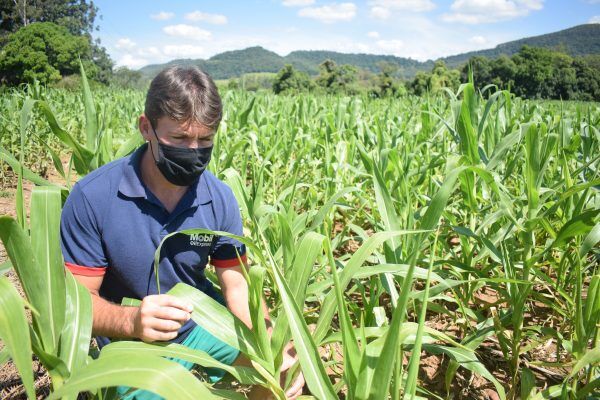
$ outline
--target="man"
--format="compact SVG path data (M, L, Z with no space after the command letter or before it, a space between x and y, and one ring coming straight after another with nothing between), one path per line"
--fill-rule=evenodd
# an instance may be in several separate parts
M231 189L207 170L215 135L222 116L222 104L216 86L209 76L196 67L169 67L154 78L147 94L144 114L139 117L139 129L146 143L131 155L108 164L92 172L77 183L66 201L61 220L61 243L66 266L91 292L93 304L93 332L100 347L109 343L109 338L131 338L146 341L172 341L205 351L218 360L227 364L250 365L236 350L216 339L190 319L191 305L169 295L158 294L153 265L155 250L166 235L185 229L203 228L243 235L239 208ZM158 278L162 294L180 281L190 284L226 305L232 313L250 327L248 289L239 260L246 261L245 246L236 240L208 235L189 236L177 233L166 241L161 250ZM203 274L208 261L215 267L222 291L222 298ZM291 343L284 352L283 370L289 369L297 359ZM301 374L285 395L294 399L300 395L304 381ZM143 300L140 307L120 307L123 296ZM130 399L149 399L159 397L138 389L126 397ZM225 373L221 370L208 369L211 382L218 381ZM258 388L253 392L256 398L265 398L266 394ZM190 369L193 364L178 360L181 364ZM130 388L119 388L123 395Z

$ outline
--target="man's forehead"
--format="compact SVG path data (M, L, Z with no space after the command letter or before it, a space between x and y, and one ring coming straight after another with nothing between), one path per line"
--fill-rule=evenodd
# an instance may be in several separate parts
M178 121L167 117L163 117L158 119L158 125L164 129L168 133L174 133L200 137L205 137L213 135L214 133L210 128L196 121Z

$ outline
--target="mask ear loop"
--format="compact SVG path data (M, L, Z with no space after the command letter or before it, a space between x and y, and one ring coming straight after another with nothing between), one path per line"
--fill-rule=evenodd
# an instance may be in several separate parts
M150 140L148 142L150 146L151 150L151 153L153 158L156 164L157 163L159 162L154 156L152 144ZM158 144L159 140L156 133L154 128L151 122L150 124L157 141ZM159 156L160 158L160 154L159 152Z

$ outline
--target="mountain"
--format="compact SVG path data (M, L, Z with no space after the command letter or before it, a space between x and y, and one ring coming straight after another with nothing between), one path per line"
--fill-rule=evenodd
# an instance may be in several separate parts
M292 52L284 57L287 63L291 64L298 69L307 72L312 75L318 74L318 65L325 60L330 59L336 62L336 64L350 64L372 72L379 72L379 63L384 62L395 64L399 66L401 72L404 77L412 77L418 70L429 69L434 65L431 61L421 62L408 58L398 57L390 55L356 54L340 53L332 51L307 51L303 50Z
M286 64L291 64L297 69L313 75L317 75L319 63L329 58L339 64L351 64L363 69L375 72L379 71L378 63L384 61L399 65L404 76L408 77L413 76L417 70L429 69L433 66L432 62L423 63L415 60L387 55L355 54L348 54L329 51L295 51L284 57L258 46L220 53L206 60L193 60L187 59L175 60L165 64L150 65L140 69L143 75L150 78L154 76L162 69L173 64L180 64L184 65L195 64L208 73L215 79L226 79L247 73L260 72L277 72Z
M518 52L524 45L547 48L564 52L573 56L580 56L594 54L600 54L600 24L586 24L577 26L557 32L526 38L500 44L493 49L489 49L469 52L443 58L447 65L454 67L460 66L469 60L472 56L484 56L490 58L495 58L503 54L510 56Z
M395 64L399 66L401 75L405 78L412 78L417 71L430 71L433 65L433 61L420 62L412 59L387 55L359 54L351 54L328 51L302 50L292 52L284 57L258 46L240 50L228 51L214 56L206 60L199 59L195 60L187 59L174 60L164 64L149 65L140 69L144 77L152 78L162 69L173 64L188 65L197 65L208 73L215 79L226 79L239 76L246 73L261 72L277 72L286 64L291 64L297 69L313 75L317 75L319 64L328 58L339 64L351 64L363 69L373 72L379 72L379 63L384 62ZM501 44L492 49L474 51L442 58L450 67L458 67L468 61L472 56L483 56L494 58L502 54L512 55L518 52L522 46L526 45L560 50L574 56L594 54L600 54L600 24L585 24L557 32L521 39Z

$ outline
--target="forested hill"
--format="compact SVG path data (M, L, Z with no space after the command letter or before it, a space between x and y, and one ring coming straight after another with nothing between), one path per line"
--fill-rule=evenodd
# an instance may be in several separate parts
M143 67L140 71L147 77L152 77L166 66L173 64L195 64L210 74L214 79L225 79L242 75L246 73L261 72L277 72L286 64L291 64L297 69L313 75L317 75L319 63L329 58L339 64L350 64L374 72L379 72L378 64L383 61L393 63L400 66L403 75L407 78L412 77L417 71L430 69L433 65L432 61L420 62L415 60L387 55L357 54L348 54L330 51L295 51L284 57L258 46L239 50L229 51L216 55L207 60L193 60L189 59L172 61L166 64L159 64Z
M229 51L215 55L207 60L195 60L189 59L172 61L166 64L149 65L140 70L144 76L151 78L160 70L170 64L196 64L209 73L216 79L225 79L253 72L277 72L286 64L291 64L297 69L313 75L318 74L318 64L329 58L339 64L350 64L369 71L379 72L379 63L383 61L398 65L404 78L412 78L417 71L430 71L433 65L432 61L421 62L407 58L385 55L359 54L348 54L330 51L294 51L284 57L258 46L239 50ZM560 50L572 55L600 54L600 24L586 24L553 33L522 39L501 44L492 49L469 52L448 57L442 59L451 67L456 67L466 62L470 58L478 55L494 58L501 54L512 55L518 52L522 46L526 45Z
M418 70L430 70L434 63L430 61L424 62L420 62L416 60L388 55L356 54L341 53L332 51L308 51L303 50L291 52L284 58L287 63L292 64L295 68L313 75L318 74L318 65L329 58L338 64L349 64L373 72L379 72L379 63L384 62L388 62L398 65L402 74L406 78L412 77Z
M447 65L451 67L456 67L467 62L472 56L484 56L490 58L495 58L503 54L511 56L516 53L525 45L536 47L548 48L554 50L558 50L573 56L578 56L594 54L600 54L600 24L586 24L576 26L568 29L556 32L517 40L501 44L492 49L469 52L443 58Z

